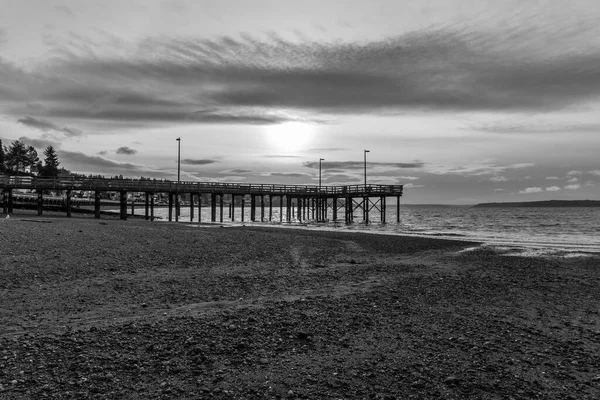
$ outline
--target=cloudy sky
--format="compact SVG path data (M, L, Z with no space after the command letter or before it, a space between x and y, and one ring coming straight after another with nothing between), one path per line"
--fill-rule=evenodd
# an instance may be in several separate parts
M600 8L595 0L432 0L428 1L240 0L156 0L0 0L0 138L6 146L18 138L40 150L50 144L56 147L63 166L74 172L177 179L177 137L181 137L181 180L297 184L318 184L321 157L323 185L363 184L363 150L367 148L368 183L405 184L405 203L473 204L478 202L600 198Z

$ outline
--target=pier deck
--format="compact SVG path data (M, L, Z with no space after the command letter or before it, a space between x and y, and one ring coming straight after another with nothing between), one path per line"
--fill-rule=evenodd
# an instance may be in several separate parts
M217 207L220 207L219 220L223 222L223 210L225 197L230 208L229 216L233 219L236 198L241 198L242 211L249 197L252 221L256 221L256 207L261 207L261 221L265 221L265 213L264 209L268 202L270 221L272 216L273 199L277 199L280 207L280 219L283 223L283 205L286 205L286 222L308 220L325 221L329 219L328 212L332 213L331 220L338 221L338 211L343 210L346 223L353 222L356 209L363 212L363 222L369 222L369 212L374 209L381 213L381 221L385 222L386 197L396 197L398 208L403 191L403 185L356 185L334 186L233 183L169 181L163 180L125 179L69 178L48 178L0 175L0 190L2 190L2 209L5 214L12 213L15 189L31 190L37 194L38 214L42 214L44 206L44 192L55 191L65 191L64 206L67 216L71 216L72 196L73 191L94 192L95 217L100 219L101 192L116 192L120 194L120 215L122 219L127 219L127 205L128 193L145 193L145 217L153 220L154 195L158 193L167 193L169 200L169 220L172 220L173 208L175 208L175 221L179 218L180 194L190 194L190 219L194 219L194 196L198 199L197 204L199 217L202 204L200 196L210 194L211 222L217 222Z

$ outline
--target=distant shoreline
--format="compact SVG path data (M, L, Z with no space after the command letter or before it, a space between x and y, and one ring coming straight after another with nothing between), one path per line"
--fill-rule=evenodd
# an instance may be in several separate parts
M474 205L475 208L494 207L499 208L522 207L600 207L600 200L550 200L548 201L517 202L481 203Z

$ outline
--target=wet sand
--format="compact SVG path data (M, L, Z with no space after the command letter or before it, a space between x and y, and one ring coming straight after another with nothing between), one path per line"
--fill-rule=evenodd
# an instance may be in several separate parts
M226 227L127 220L41 217L22 215L0 220L0 398L17 399L42 398L183 398L258 398L350 399L377 398L594 399L600 394L600 267L598 257L558 258L504 256L489 249L461 250L476 247L474 243L423 238L254 227Z

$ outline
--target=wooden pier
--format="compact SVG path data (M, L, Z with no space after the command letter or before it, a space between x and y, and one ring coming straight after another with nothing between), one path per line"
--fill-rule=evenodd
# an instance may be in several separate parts
M64 192L63 204L67 217L71 216L74 199L72 195L74 191L93 192L94 196L89 202L93 204L95 218L100 218L101 200L101 192L115 192L119 194L118 208L121 219L127 219L128 193L144 193L144 201L145 219L154 220L155 195L161 193L168 194L168 221L179 221L180 197L183 193L189 195L190 221L194 222L194 208L198 209L198 222L201 222L202 194L209 197L211 222L223 222L225 204L227 204L229 220L234 221L234 209L237 203L241 206L241 221L244 222L244 208L250 206L250 221L272 221L274 205L279 207L279 222L295 222L314 221L319 222L344 220L347 224L353 223L358 215L365 224L370 222L369 216L373 213L379 213L381 223L386 223L386 198L396 197L397 221L399 222L400 198L403 192L403 185L362 185L328 186L262 184L196 182L181 182L157 180L117 179L44 178L24 176L12 176L0 175L0 189L2 193L2 209L4 214L12 213L16 189L23 189L35 192L38 215L42 215L45 203L44 192L59 191ZM260 209L260 217L256 214ZM285 219L283 210L285 204Z

